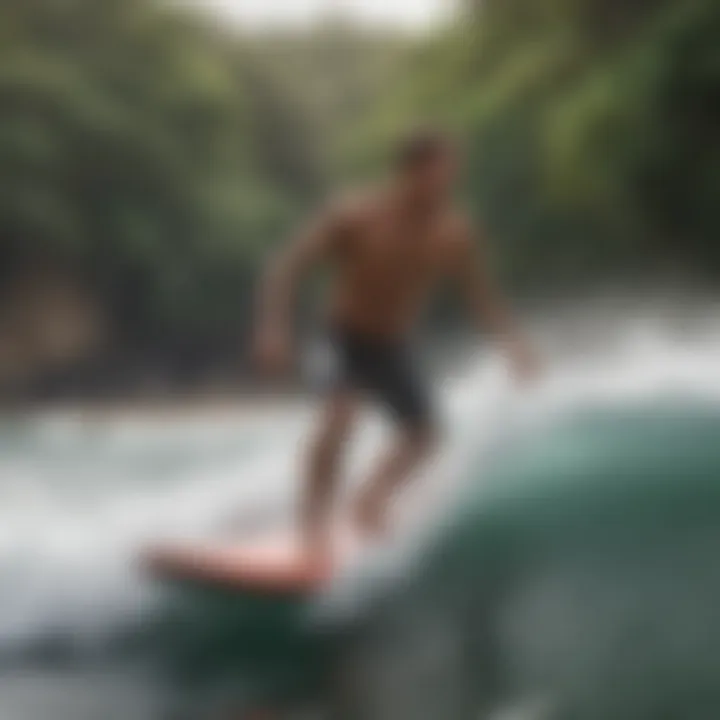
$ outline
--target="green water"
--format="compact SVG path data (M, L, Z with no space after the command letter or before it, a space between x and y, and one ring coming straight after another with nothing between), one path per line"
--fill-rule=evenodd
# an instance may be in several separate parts
M296 453L309 417L307 408L278 408L260 415L234 413L166 419L137 416L100 421L64 415L5 421L0 432L0 490L3 518L0 537L0 716L4 720L90 720L123 717L151 720L237 717L249 707L272 707L286 718L315 717L369 720L475 720L515 712L518 718L644 720L717 717L720 713L720 564L720 407L712 400L657 387L623 399L567 391L567 382L544 389L524 404L506 391L491 368L446 389L453 461L435 481L442 484L403 552L350 570L322 597L269 602L197 588L159 586L148 581L131 561L147 539L235 534L255 523L286 523L293 508ZM350 466L372 457L385 432L375 421L362 431Z

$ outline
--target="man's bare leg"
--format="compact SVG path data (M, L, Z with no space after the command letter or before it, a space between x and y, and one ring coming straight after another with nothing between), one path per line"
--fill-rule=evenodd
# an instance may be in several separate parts
M434 431L428 428L403 429L391 448L382 458L361 490L355 508L355 518L361 530L367 534L376 535L384 531L387 506L393 494L423 462L429 458L435 448L436 438Z
M301 528L306 545L311 554L322 560L327 559L331 550L328 536L330 515L337 486L340 463L356 412L356 399L350 392L340 391L328 398L322 409L318 427L311 442L307 459L305 481L301 503Z

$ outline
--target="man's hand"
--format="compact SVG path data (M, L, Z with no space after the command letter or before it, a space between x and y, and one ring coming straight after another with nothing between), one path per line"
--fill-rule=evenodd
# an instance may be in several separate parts
M276 323L263 325L257 333L254 341L253 352L254 360L262 371L273 374L279 374L285 372L289 369L292 359L292 345L289 331L281 324Z

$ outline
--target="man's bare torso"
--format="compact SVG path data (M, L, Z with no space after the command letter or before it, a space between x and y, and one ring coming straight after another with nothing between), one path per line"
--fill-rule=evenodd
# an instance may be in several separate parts
M344 209L344 222L340 234L334 267L335 274L329 312L333 322L377 337L392 338L406 334L410 330L433 288L454 263L458 242L462 237L458 213L453 208L445 207L425 212L404 211L386 195L378 194L372 197L351 201L350 206Z

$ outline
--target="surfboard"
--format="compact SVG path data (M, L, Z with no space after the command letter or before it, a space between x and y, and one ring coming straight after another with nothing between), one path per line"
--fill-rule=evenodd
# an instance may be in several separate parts
M361 553L363 544L346 529L334 534L332 555L323 559L311 556L302 545L295 533L275 532L242 541L208 544L194 542L159 545L146 550L142 558L144 567L153 577L172 582L182 582L240 592L267 595L300 595L318 592Z

